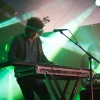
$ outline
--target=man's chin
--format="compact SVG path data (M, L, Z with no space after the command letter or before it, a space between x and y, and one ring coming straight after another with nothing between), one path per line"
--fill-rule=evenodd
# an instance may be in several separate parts
M28 37L28 39L36 39L37 37L38 36L34 36L32 37Z

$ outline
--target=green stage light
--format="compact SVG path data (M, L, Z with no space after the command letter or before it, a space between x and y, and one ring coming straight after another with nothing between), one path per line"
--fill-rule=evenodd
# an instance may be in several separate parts
M5 58L3 55L1 59L4 60Z
M5 43L4 50L7 51L9 50L8 46L10 45L6 44Z
M43 42L43 44L44 50L47 56L50 60L53 60L56 55L60 52L61 48L65 48L67 42L68 42L68 38L64 37L60 32L54 33L52 31L52 35L50 32L50 35L47 37L46 38L41 36L41 38ZM70 29L72 32L73 33L75 33L78 28L83 21L92 13L95 8L95 6L93 6L87 9L87 10L77 17L71 21L67 24L61 27L62 30L64 28L65 30L66 27ZM70 31L63 31L64 34L70 38L71 38L72 34L71 35ZM73 49L67 48L66 49L72 50ZM49 54L48 52L49 50Z
M12 74L9 74L9 78L8 85L8 100L12 100L13 95L12 86L12 82L13 84L12 79Z
M58 33L52 34L48 37L44 38L45 37L41 37L41 38L43 42L43 47L46 54L51 61L58 53L60 49L61 47L62 49L62 47L67 40L66 39L64 36L57 32ZM49 54L48 51L48 50L50 50Z
M17 23L21 21L19 18L15 17L13 18L11 18L11 19L4 22L0 23L0 28L2 28L13 24Z
M26 20L32 16L33 16L37 13L35 11L31 11L33 12L26 13L22 15L22 20Z
M21 100L19 99L22 98L22 95L18 85L16 82L16 78L14 76L14 69L13 71L14 67L13 66L9 66L9 67L4 68L0 70L0 74L1 72L0 77L0 85L3 87L0 87L0 100L16 100L17 97L17 100ZM2 91L3 89L3 93Z
M0 28L2 28L13 24L21 22L21 19L16 17L14 17L10 19L1 23L0 24ZM22 16L22 20L26 20L31 17L31 16L35 14L35 11L32 12L28 13L27 13Z

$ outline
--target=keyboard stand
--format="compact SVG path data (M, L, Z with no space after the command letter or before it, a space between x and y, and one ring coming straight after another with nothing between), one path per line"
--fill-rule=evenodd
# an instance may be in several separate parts
M65 81L67 81L63 90L62 90L60 85L58 81L55 76L51 75L48 76L47 74L44 74L45 77L47 82L48 82L49 85L56 99L57 100L67 100L66 96L65 96L71 80L71 78L67 78L69 79ZM80 78L76 78L75 80L74 78L75 82L71 95L69 100L73 100L74 95L78 86L78 84L80 80ZM59 96L59 94L60 94L60 95Z

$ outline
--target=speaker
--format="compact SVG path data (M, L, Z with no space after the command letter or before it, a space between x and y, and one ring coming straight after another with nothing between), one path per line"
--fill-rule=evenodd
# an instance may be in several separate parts
M92 100L91 92L91 89L85 89L87 90L82 90L80 93L80 100ZM100 89L93 89L93 95L94 99L93 100L100 100Z

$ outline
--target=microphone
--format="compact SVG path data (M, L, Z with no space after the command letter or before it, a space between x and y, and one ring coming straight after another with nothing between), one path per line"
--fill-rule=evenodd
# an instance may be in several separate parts
M69 30L67 29L54 29L53 32L64 31Z

